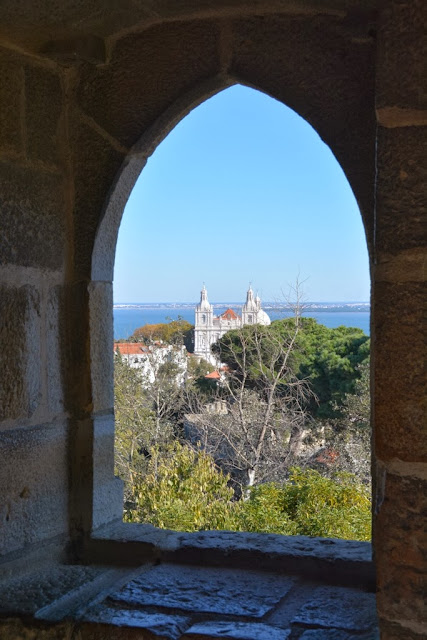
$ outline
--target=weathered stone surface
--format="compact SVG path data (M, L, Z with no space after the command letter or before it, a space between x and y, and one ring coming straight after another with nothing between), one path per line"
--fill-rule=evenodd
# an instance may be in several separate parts
M378 516L378 536L382 550L387 552L387 566L381 569L389 569L393 566L398 567L427 568L427 563L424 555L425 551L425 541L423 533L427 515L427 481L410 477L402 477L386 474L384 498Z
M2 382L0 386L0 420L30 417L37 407L41 397L40 342L40 297L37 288L27 285L20 288L0 286L0 369L2 377Z
M376 525L376 535L381 553L378 559L378 605L379 615L394 620L409 620L421 626L425 621L425 575L427 571L427 562L425 556L425 525L427 514L427 482L416 478L394 476L386 474L384 500L380 508Z
M424 321L425 287L423 283L407 283L397 284L381 282L374 285L374 305L373 309L375 344L375 373L373 390L375 399L373 404L376 452L378 457L384 461L395 458L402 460L423 462L427 460L427 439L425 433L425 408L420 398L424 397L426 381L425 372L424 339L422 328Z
M66 408L83 420L92 410L88 285L92 264L92 247L109 191L129 145L157 123L161 135L186 109L177 110L176 103L188 104L188 93L200 91L200 100L209 94L199 86L221 70L224 87L230 74L267 92L299 111L330 145L347 174L364 214L369 246L378 243L374 255L387 270L388 287L374 288L375 332L372 339L375 373L376 446L385 467L419 461L424 443L420 372L421 289L411 286L411 275L405 274L404 288L394 287L403 263L391 265L392 257L423 247L421 221L426 194L422 191L424 152L421 127L409 127L413 116L419 126L425 93L421 80L423 60L420 32L426 5L422 0L393 0L389 2L332 0L290 2L234 0L138 3L126 0L111 11L106 0L81 3L26 3L10 1L2 4L1 39L14 50L2 70L2 158L8 158L2 182L0 264L59 270L67 263L67 278L85 278L86 294L68 297L70 317L64 361ZM67 532L73 496L65 490L73 444L66 427L50 446L47 426L2 436L0 484L7 497L1 515L3 550L10 551ZM419 484L386 479L384 502L380 502L376 541L383 637L410 640L426 636L421 623L420 559ZM74 86L69 93L70 131L58 129L58 87L47 81L49 61L40 61L43 43L84 40L91 33L101 47L88 57L96 63L73 67L77 76L78 126L73 121ZM223 540L204 548L168 532L162 540L164 555L222 564L230 550L230 564L262 567L264 537L242 550ZM35 627L1 621L0 636L44 639L50 637L125 638L142 636L141 629L90 624L84 629ZM93 441L89 432L78 471L85 473L86 491L78 516L87 508L92 519ZM55 134L77 182L65 188L55 166L44 172L27 167L52 162ZM316 561L316 542L311 550L289 551L288 558L294 572L298 563L314 564L319 572L333 565L333 553ZM376 87L376 105L390 129L379 128L377 152L376 236L373 222L374 174L374 80ZM46 78L37 82L25 61L28 82L24 85L20 51L37 51L40 66L45 65ZM7 359L35 358L31 347L8 328L13 347ZM369 10L376 10L380 25L377 46L366 27L377 19ZM21 400L6 416L9 422L22 414ZM51 105L37 92L42 83L53 95ZM64 226L75 236L75 246L67 251ZM64 191L69 205L76 195L74 221L64 206ZM104 34L118 33L106 42L106 58L101 51ZM23 113L25 88L33 98ZM113 242L109 242L107 264L111 270ZM15 383L22 398L22 368ZM314 635L300 624L296 635ZM272 15L274 11L293 12L293 17ZM23 142L25 127L29 158L25 156ZM99 485L104 496L108 496L107 481ZM1 373L7 384L13 368ZM159 124L168 108L168 123ZM51 311L40 307L42 318ZM34 377L37 389L42 375ZM312 629L319 634L333 631ZM267 562L276 562L274 552Z
M216 613L259 618L272 608L291 588L293 583L292 578L269 574L259 574L249 571L222 569L197 568L175 565L162 565L133 580L122 589L110 595L109 599L114 602L124 603L128 606L148 606L167 607L200 613ZM245 599L241 598L241 593L245 593Z
M62 106L62 93L60 77L51 71L41 67L25 66L25 97L27 144L27 154L31 159L40 160L49 164L55 164L59 161L58 138L58 129Z
M421 565L418 569L400 567L390 563L389 567L380 566L388 561L382 556L379 560L378 577L378 613L381 618L388 618L395 621L402 621L404 626L408 626L415 631L422 632L425 628L426 619L425 606L425 598L426 586L425 571Z
M65 65L80 64L82 60L95 64L104 64L106 61L105 41L101 38L97 37L92 34L85 36L80 36L55 40L50 40L41 48L41 52L49 57Z
M84 585L99 575L102 569L92 567L59 565L59 566L51 567L7 581L0 589L0 611L2 615L12 615L16 613L34 613L38 610L50 604L70 591Z
M72 637L72 632L73 624L69 622L62 623L54 626L41 624L32 620L28 620L24 621L16 618L7 618L0 621L0 640L64 640Z
M79 418L88 417L92 414L92 395L90 369L90 342L89 319L89 301L88 284L84 281L64 286L63 299L63 320L61 327L65 334L65 344L64 355L65 367L63 371L65 382L64 402L66 409Z
M0 207L2 214L2 227L0 237L0 266L7 263L59 270L65 262L65 239L64 235L65 221L62 177L57 174L20 167L0 161Z
M423 40L426 21L425 3L421 0L413 0L409 2L403 2L399 0L390 0L383 4L379 13L379 18L377 72L377 93L376 100L378 106L425 107L425 58L423 50L420 44ZM398 76L400 82L395 82Z
M75 274L77 278L90 279L93 247L96 233L106 202L109 191L122 164L124 157L123 153L114 148L106 139L76 116L71 119L73 146L73 153L75 166L74 187L75 191L74 212Z
M304 633L300 636L299 640L379 640L379 631L371 631L366 634L356 634L338 629L322 629L318 628L304 631Z
M112 54L110 63L101 67L82 65L80 83L78 89L78 101L83 110L95 120L99 125L123 144L129 147L134 144L155 119L180 96L220 71L218 50L219 28L214 21L207 22L175 23L154 27L139 34L131 34L118 41ZM121 99L123 95L127 96L126 102Z
M96 528L116 520L121 520L123 516L123 481L118 478L114 477L114 418L112 414L94 418L93 463L93 498L92 527Z
M89 622L106 624L119 627L136 628L151 632L156 636L166 637L172 639L179 638L183 632L190 624L190 618L183 616L175 615L171 615L164 613L150 613L133 609L117 608L101 604L94 607L84 614L83 620Z
M0 508L0 519L2 535L0 537L0 556L34 543L68 532L68 506L67 429L65 424L39 426L31 428L11 430L3 432L0 439L0 486L2 490L2 500Z
M114 476L114 419L112 414L92 417L73 423L70 435L72 443L71 485L72 493L70 504L70 512L73 526L76 530L88 532L98 527L122 518L123 512L123 481Z
M144 629L140 627L118 626L114 626L110 624L84 622L78 625L75 631L75 635L72 640L178 640L177 635L171 634L157 633L156 629Z
M353 582L357 578L358 584L366 584L366 588L371 588L373 584L373 567L371 557L371 547L369 543L332 539L311 538L304 536L283 536L271 534L257 534L220 531L208 531L196 533L178 533L165 538L164 559L176 562L230 566L268 571L280 571L313 577L322 577L326 571L331 572L337 584L347 584L350 566Z
M136 181L145 165L147 160L139 154L127 156L108 196L108 202L96 233L92 264L92 280L97 281L113 282L114 274L114 263L118 233L125 206Z
M363 631L374 630L377 623L376 619L375 594L367 593L354 589L339 587L325 587L321 586L314 589L310 595L310 600L304 604L301 609L293 619L294 623L328 628L332 627L357 631Z
M242 550L247 549L251 551L261 550L267 553L295 554L302 558L306 556L314 555L328 559L355 561L370 561L372 554L371 545L368 543L336 539L316 538L305 536L285 536L273 534L263 534L239 533L224 531L206 531L194 533L178 533L175 545L179 545L183 550L187 547L195 548L218 548L225 549L228 553L234 549Z
M427 127L405 127L390 129L378 127L378 151L376 193L376 245L378 253L397 254L403 250L425 246L425 208L427 200L427 166L425 160L425 151L427 144Z
M365 30L365 38L353 40L345 22L337 16L318 15L309 17L304 16L266 15L237 20L232 23L233 45L231 72L235 78L258 88L292 108L310 123L329 146L344 170L353 189L364 219L369 248L373 242L373 212L375 138L373 53L373 39L368 36L369 20L363 25L363 16L357 28L360 37L360 29Z
M2 97L0 101L0 148L9 151L22 152L22 113L21 106L23 87L23 74L22 65L19 59L10 52L4 49L0 49L0 85L2 89Z
M397 622L392 622L382 619L381 622L381 627L382 637L388 640L425 640L425 626L417 631L415 631L406 624L400 624ZM410 620L408 624L411 624Z
M201 622L194 625L184 634L183 640L209 640L217 638L221 638L233 640L284 640L289 637L291 631L278 628L267 624L239 622L220 622L222 621L212 622Z
M103 282L99 283L93 282L89 286L90 341L92 396L93 412L108 410L112 411L114 403L113 382L114 369L113 356L113 299L112 284Z
M64 357L65 329L65 320L64 293L62 286L55 286L48 291L48 298L46 335L47 355L47 399L49 410L56 414L64 412L64 387L66 379L64 369L66 365L66 358Z

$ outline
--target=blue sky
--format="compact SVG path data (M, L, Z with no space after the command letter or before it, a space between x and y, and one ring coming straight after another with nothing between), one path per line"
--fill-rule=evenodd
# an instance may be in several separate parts
M242 301L250 280L264 301L280 300L298 276L304 281L305 299L313 301L368 301L370 287L366 243L360 213L345 175L329 149L310 125L289 108L259 92L242 86L234 86L218 94L195 109L177 125L152 155L136 183L125 209L120 229L116 256L114 286L114 302L196 301L204 281L211 301Z

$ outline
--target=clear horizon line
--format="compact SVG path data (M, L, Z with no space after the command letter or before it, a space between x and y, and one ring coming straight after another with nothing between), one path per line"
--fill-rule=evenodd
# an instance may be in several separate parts
M130 301L113 301L113 305L122 304L146 305L151 304L156 305L167 304L171 304L175 305L179 304L192 305L197 305L200 301L189 301L177 300L169 301L165 300L161 301L147 301L143 302L139 301ZM370 300L329 300L325 301L317 300L303 302L301 306L313 304L370 304ZM212 301L211 304L244 304L244 301L235 301L220 300L218 301ZM273 304L277 306L292 306L292 303L287 303L285 302L281 303L274 301L265 300L261 304Z

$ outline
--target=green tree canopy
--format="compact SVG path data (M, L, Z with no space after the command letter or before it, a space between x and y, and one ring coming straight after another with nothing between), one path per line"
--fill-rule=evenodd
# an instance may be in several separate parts
M193 325L181 317L166 323L146 324L136 329L130 337L130 341L141 341L147 343L155 341L161 341L170 344L184 344L188 351L192 351L193 335L194 325Z
M338 408L346 395L355 392L355 383L360 377L359 366L369 358L369 337L365 335L361 329L341 326L333 329L329 329L312 318L290 318L275 321L268 327L246 326L240 330L233 330L224 335L211 349L237 375L244 370L252 386L256 388L261 377L265 376L266 368L260 367L258 353L262 354L262 362L271 364L271 353L279 340L284 345L283 358L289 356L289 362L282 383L287 384L286 372L291 371L300 379L307 379L314 394L310 400L310 410L316 417L332 417L339 414ZM276 370L283 365L282 361L278 358L275 364ZM295 334L295 322L299 323L299 331ZM296 341L289 350L289 346L292 340ZM242 363L242 355L245 359L244 367Z

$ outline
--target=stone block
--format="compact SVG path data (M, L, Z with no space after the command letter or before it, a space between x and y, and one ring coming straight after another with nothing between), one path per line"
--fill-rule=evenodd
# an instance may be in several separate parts
M387 567L411 567L416 570L423 568L427 569L424 551L423 529L427 515L427 480L413 477L403 477L395 475L387 474L385 482L383 502L378 515L377 536L380 543L381 554L387 553Z
M18 576L3 582L0 587L0 612L2 616L17 614L34 614L39 610L50 605L73 590L77 589L94 580L102 573L103 569L76 565L59 565L57 566L50 566Z
M135 607L164 607L201 614L214 614L241 616L256 619L261 617L273 608L292 588L293 580L288 577L266 573L262 574L249 571L168 565L164 564L144 573L130 582L120 590L110 594L109 601L115 604L122 604L128 608ZM244 592L245 598L240 597Z
M365 593L359 590L350 588L322 586L313 589L310 593L310 598L293 618L292 622L311 627L336 628L358 632L375 630L377 623L376 614L375 593Z
M86 622L97 623L121 628L132 629L139 629L145 632L152 633L154 637L169 638L180 638L182 633L190 625L190 619L186 617L178 615L172 615L165 613L153 613L123 608L117 608L103 604L91 608L84 614L83 619ZM141 638L141 634L137 637Z
M423 577L427 571L427 563L425 557L425 523L427 515L427 481L415 478L394 476L387 473L385 482L383 502L380 506L376 522L378 599L379 616L393 620L410 620L419 625L423 622L425 611L425 582Z
M119 478L113 477L108 481L94 487L93 496L92 530L115 521L123 519L123 504L124 500L123 493L123 481Z
M67 446L67 428L65 424L57 424L5 431L1 434L0 445L0 485L2 489L2 500L0 510L0 518L2 533L0 540L0 555L6 554L24 547L68 532L68 469Z
M23 72L22 65L19 59L10 52L0 48L0 85L2 89L2 96L0 102L0 149L20 153L22 150L22 111L21 106L23 87Z
M98 227L95 240L92 263L92 279L101 281L112 282L114 277L114 264L118 232L125 206L136 181L147 161L140 154L127 157L109 194L105 212Z
M298 640L380 640L379 632L370 631L370 632L361 634L357 633L358 634L337 629L328 629L317 628L315 629L305 630Z
M378 153L376 191L376 248L378 252L389 254L397 254L402 251L419 247L425 247L425 208L427 200L427 168L425 160L425 151L427 144L427 127L406 127L390 129L379 127L377 145Z
M378 606L378 614L380 618L387 619L394 621L401 621L404 627L408 626L416 632L422 632L425 627L425 596L426 588L425 573L411 569L402 569L402 567L390 567L385 577L383 570L379 569L379 581L377 598ZM379 560L379 563L388 561L385 559Z
M64 354L65 314L63 289L60 285L50 289L48 293L46 328L47 360L47 400L49 410L55 414L63 413L64 409L64 395L63 390L65 379L65 359Z
M356 582L369 588L374 584L374 577L371 545L366 542L320 538L311 538L307 536L286 536L274 534L262 534L220 531L207 531L190 533L171 533L160 543L164 550L164 558L174 562L216 566L223 566L266 571L281 571L288 574L320 579L327 573L334 584L352 585Z
M183 636L181 640L212 640L219 638L234 640L285 640L290 637L291 631L278 628L267 624L257 623L238 622L232 621L228 622L218 621L208 621L194 624Z
M62 90L60 77L55 73L45 68L25 66L25 109L27 140L27 154L30 159L40 160L49 164L57 164L59 160L59 134L58 130L62 107Z
M70 528L73 534L88 533L92 528L93 500L94 487L93 486L93 421L89 418L82 420L70 421L69 445L70 459Z
M386 620L382 619L381 624L382 637L388 640L425 640L425 628L422 628L417 631L413 630L406 624L401 625L396 621L390 622Z
M375 142L374 79L374 41L368 36L369 26L368 18L365 27L365 38L356 40L352 38L343 19L336 16L318 15L313 16L269 15L236 20L232 23L233 51L230 72L233 77L262 91L293 109L313 126L322 139L328 144L345 172L354 192L364 218L369 244L372 244Z
M61 269L64 263L65 248L64 211L64 199L62 177L58 174L30 168L19 167L10 163L0 162L0 209L2 213L2 227L0 237L0 266L8 263L22 266L44 268L55 270Z
M118 41L112 53L110 64L101 66L82 65L78 90L78 102L82 109L110 134L127 147L131 147L151 124L178 98L198 84L217 74L219 70L219 56L218 52L219 28L215 21L178 22L155 26L140 33L127 35Z
M425 427L425 409L423 403L425 387L424 339L422 332L425 298L425 286L421 283L409 283L397 284L382 282L374 284L373 308L375 356L374 397L373 412L374 418L376 455L384 461L394 458L402 460L423 462L427 460L427 445Z
M93 443L93 474L95 486L102 483L111 481L114 477L114 445L115 433L114 416L112 412L110 414L97 416L93 418L93 432L94 436Z
M72 453L71 457L72 463L71 467L72 485L71 507L73 526L76 530L88 532L100 526L122 518L123 510L123 482L114 476L114 420L112 414L108 416L100 416L79 421L73 425L70 436Z
M103 282L92 282L89 286L90 342L90 354L93 412L107 410L112 411L114 403L113 381L114 375L113 344L113 293L111 284Z
M124 155L111 146L109 141L75 116L71 121L75 172L74 176L75 200L74 210L75 262L75 274L77 279L91 279L92 259L95 237L107 202L107 198L124 159Z
M377 92L376 99L377 107L392 106L415 108L425 108L427 95L425 84L425 57L423 47L426 18L424 0L413 0L409 2L403 2L399 0L390 0L381 6L378 23L377 68Z
M15 618L7 618L0 621L0 638L10 640L20 640L24 638L27 640L64 640L64 638L71 638L73 631L73 624L70 622L61 623L54 626L37 622Z
M40 297L36 287L26 285L19 288L0 286L0 374L1 378L0 391L0 421L21 418L28 418L34 413L41 399L41 387L40 336L41 332L40 321Z
M92 397L90 373L90 343L89 320L89 298L87 282L82 281L64 286L63 301L64 306L62 328L65 334L64 342L66 346L64 357L65 366L63 370L63 374L65 381L65 405L68 411L79 419L92 416Z

